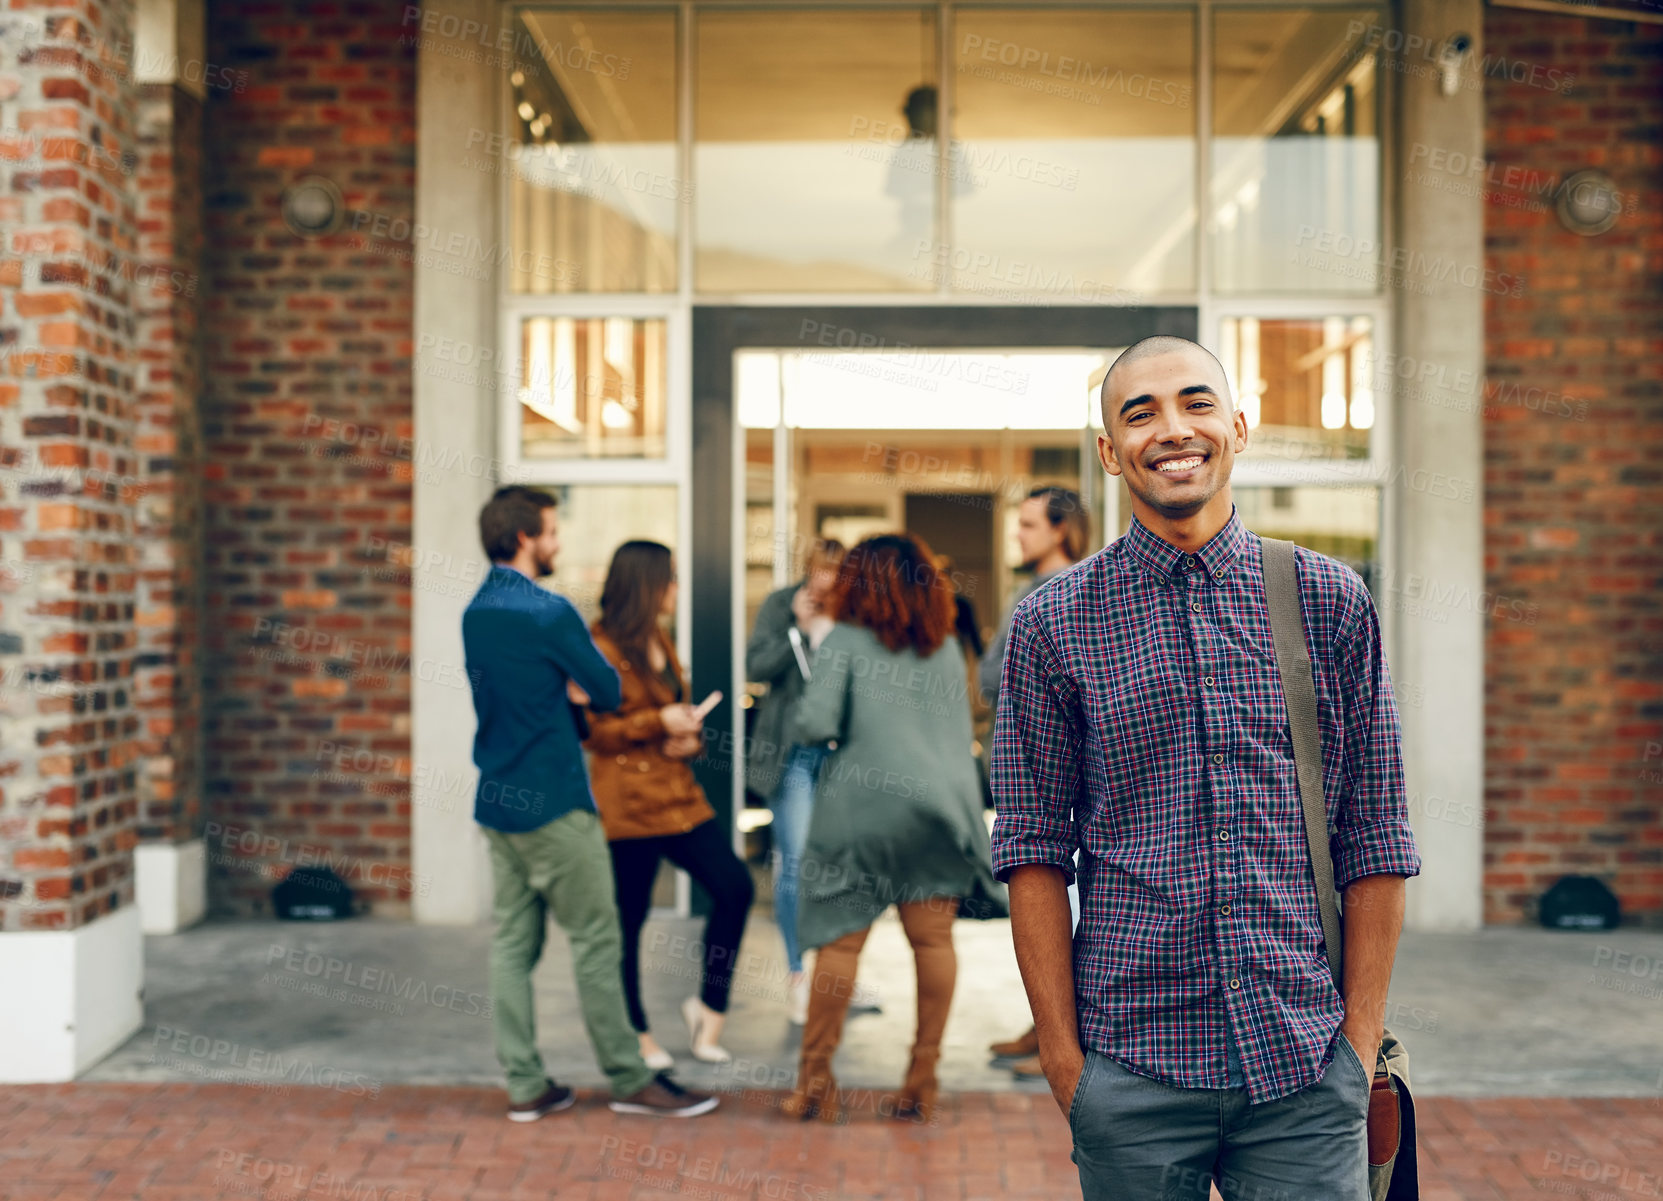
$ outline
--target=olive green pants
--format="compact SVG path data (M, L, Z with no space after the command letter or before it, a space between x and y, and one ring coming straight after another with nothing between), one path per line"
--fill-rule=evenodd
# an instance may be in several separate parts
M596 813L576 810L530 832L510 833L482 827L489 843L493 873L495 929L489 961L497 1056L506 1073L511 1104L532 1100L544 1093L547 1077L536 1041L534 993L531 976L543 950L549 913L568 936L581 1011L590 1043L616 1097L630 1096L650 1083L655 1075L643 1062L623 994L621 967L622 942L607 842Z

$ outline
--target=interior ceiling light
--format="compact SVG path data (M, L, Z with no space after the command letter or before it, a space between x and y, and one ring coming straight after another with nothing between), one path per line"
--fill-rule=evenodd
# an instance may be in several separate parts
M521 100L517 107L518 115L524 120L528 122L535 118L537 114L535 108L529 101Z
M522 71L516 69L510 76L510 83L515 88L519 88L523 86L525 81L525 77Z

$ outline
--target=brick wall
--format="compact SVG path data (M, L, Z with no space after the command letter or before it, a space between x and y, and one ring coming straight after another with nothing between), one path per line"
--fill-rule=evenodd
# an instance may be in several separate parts
M1535 623L1492 621L1486 642L1486 917L1496 923L1532 916L1534 901L1560 874L1593 873L1611 883L1629 914L1663 920L1663 384L1663 278L1663 28L1486 7L1485 54L1527 68L1487 79L1487 265L1528 280L1523 296L1487 298L1486 569L1490 591L1538 607ZM1613 230L1588 239L1569 233L1551 212L1551 182L1587 166L1611 174L1629 206Z
M132 88L125 61L131 12L125 1L78 0L49 6L13 5L0 16L0 413L0 831L0 930L74 928L130 903L137 819L136 784L134 497L140 481L134 452L133 293L138 286L129 175L134 147Z
M138 555L137 659L133 695L143 723L139 744L139 837L148 841L176 842L201 833L201 689L199 651L202 625L200 575L201 537L199 396L202 384L199 312L206 299L202 276L202 100L177 84L141 85L137 95L137 161L132 179L137 213L137 250L146 285L135 289L136 451L143 483L136 493L135 538Z
M410 890L408 766L410 606L409 572L388 569L377 547L410 541L410 463L386 451L411 433L412 269L407 244L365 242L351 230L309 240L288 228L281 208L285 190L309 175L334 181L350 209L408 225L413 216L415 63L395 2L222 1L209 5L208 59L247 85L210 95L206 126L209 307L205 314L207 387L204 412L205 740L211 904L219 912L258 912L268 904L271 885L297 863L327 860L378 913L407 914ZM353 748L345 762L328 744Z

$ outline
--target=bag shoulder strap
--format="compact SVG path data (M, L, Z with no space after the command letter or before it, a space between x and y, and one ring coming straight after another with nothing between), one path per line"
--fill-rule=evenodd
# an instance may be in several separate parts
M1310 858L1313 870L1327 954L1336 987L1341 988L1343 951L1323 785L1323 764L1315 689L1299 591L1294 542L1261 537L1263 573L1275 654L1287 710Z

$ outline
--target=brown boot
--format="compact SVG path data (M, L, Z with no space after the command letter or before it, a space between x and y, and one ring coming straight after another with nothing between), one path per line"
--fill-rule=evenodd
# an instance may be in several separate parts
M831 1072L828 1060L816 1059L812 1061L805 1057L800 1067L798 1085L792 1094L781 1102L781 1112L789 1118L806 1121L817 1118L822 1121L840 1123L843 1119L836 1082Z
M895 1117L925 1124L933 1118L939 1087L936 1072L944 1032L956 983L956 956L952 941L952 925L958 908L955 899L937 897L924 902L902 904L899 908L902 925L914 954L917 983L917 1023L908 1073L896 1100Z
M863 928L822 947L816 956L803 1035L797 1088L781 1105L781 1111L788 1117L804 1120L816 1117L829 1122L843 1120L831 1064L839 1043L855 979L859 953L869 932Z
M932 1049L915 1050L902 1088L896 1097L893 1115L897 1119L924 1124L929 1123L933 1118L939 1093L939 1083L935 1072L941 1050L937 1047Z
M1010 1068L1015 1076L1019 1079L1044 1079L1045 1076L1039 1056L1035 1055L1017 1061L1011 1064Z
M989 1051L994 1058L1010 1058L1021 1059L1036 1055L1039 1049L1039 1043L1036 1028L1030 1027L1029 1031L1015 1040L990 1044Z

